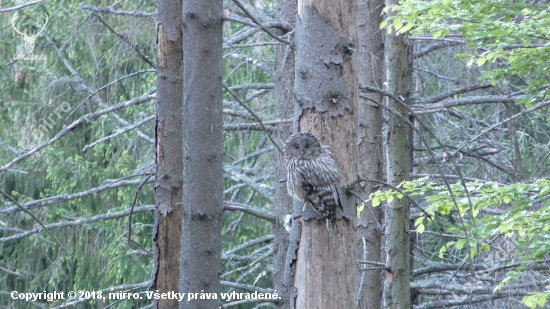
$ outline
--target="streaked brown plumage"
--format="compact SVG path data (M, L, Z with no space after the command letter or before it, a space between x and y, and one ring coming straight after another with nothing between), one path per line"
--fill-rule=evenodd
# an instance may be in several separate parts
M287 190L290 195L299 200L310 205L314 210L332 223L336 221L336 209L341 206L338 191L338 184L339 174L338 169L328 146L321 145L315 136L309 133L295 133L289 137L285 144L284 150L287 161Z

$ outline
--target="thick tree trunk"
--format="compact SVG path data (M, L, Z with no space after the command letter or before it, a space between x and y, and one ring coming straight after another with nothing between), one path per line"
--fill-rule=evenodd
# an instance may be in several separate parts
M386 206L386 263L390 268L387 274L384 290L384 308L407 309L411 308L410 289L410 227L409 220L410 214L408 198L396 199ZM386 133L387 153L387 171L388 183L395 186L409 179L411 164L411 147L409 133L409 127L406 122L409 118L408 109L403 104L388 98L388 107L400 114L398 116L388 112L388 128ZM387 70L387 91L394 94L407 103L409 95L411 73L408 48L404 41L404 37L393 32L385 36L385 63ZM397 0L386 0L386 6L399 4ZM390 9L389 14L393 14Z
M336 226L327 231L325 220L314 220L317 216L308 208L298 219L302 226L295 267L295 286L297 290L294 308L353 308L355 304L355 272L356 206L354 197L350 195L347 189L357 183L357 75L356 45L357 41L356 1L308 1L298 1L298 15L296 29L296 109L300 132L309 132L317 136L322 144L330 146L341 174L339 185L343 189L340 195L345 211L336 222ZM301 205L295 210L295 214L301 212Z
M367 85L382 89L385 80L384 65L384 46L380 24L383 19L381 15L385 0L373 0L371 1L361 1L358 5L358 62L360 69L358 73L359 85L363 86ZM374 102L382 102L383 98L380 94L368 93L359 99L358 153L359 152L358 169L359 175L367 179L385 180L384 159L382 138L383 108ZM370 203L365 205L357 224L357 260L375 262L381 262L382 236L381 224L382 220L382 211L380 207L373 208ZM358 270L357 279L358 295L356 308L364 309L381 308L382 298L382 278L380 270L364 270L370 267L376 267L376 264L363 264ZM366 181L361 183L362 196L367 197L373 192L375 183Z
M180 244L181 240L182 212L181 203L183 192L183 157L182 118L183 82L183 58L182 35L180 24L182 17L182 1L158 0L158 25L157 30L158 52L157 68L156 121L156 164L157 168L155 190L155 227L154 231L155 253L154 259L155 269L154 288L161 293L179 291ZM156 308L178 308L178 300L170 299L159 299L156 304Z
M288 246L289 232L292 216L292 198L287 194L286 183L276 185L276 202L274 206L274 211L277 220L274 225L275 243L275 250L273 264L274 287L281 297L283 301L278 303L278 308L285 309L290 309L290 285L284 283L285 271L290 271L290 265L286 265ZM293 116L293 97L294 89L295 53L293 48L288 45L281 44L276 47L275 54L275 63L274 78L275 82L274 95L278 109L278 118L283 119L291 119ZM277 0L275 4L278 20L290 25L294 26L296 17L296 4L295 0ZM275 173L275 181L286 177L286 164L284 155L274 150L277 169ZM283 125L284 133L279 139L279 144L283 144L286 139L292 132L292 125ZM280 36L284 33L278 33Z
M184 220L182 234L180 291L186 293L204 293L212 299L199 299L181 302L179 308L219 308L220 303L217 297L220 288L219 277L221 261L221 222L223 207L223 167L222 163L223 147L223 103L222 99L223 55L222 45L223 1L185 0L183 13L184 79L185 90L183 103L184 153L184 182L183 205Z

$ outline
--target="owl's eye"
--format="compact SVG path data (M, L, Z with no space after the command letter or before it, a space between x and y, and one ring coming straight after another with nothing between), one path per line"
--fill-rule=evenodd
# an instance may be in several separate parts
M299 149L299 145L297 144L295 144L294 147L295 149Z
M306 144L305 147L306 149L309 148L309 144Z

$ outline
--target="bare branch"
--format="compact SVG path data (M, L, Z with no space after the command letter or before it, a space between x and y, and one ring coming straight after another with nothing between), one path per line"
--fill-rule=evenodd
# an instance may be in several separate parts
M0 13L8 12L21 9L26 7L31 6L33 5L42 3L45 0L39 0L35 1L26 3L13 7L2 9L0 9Z
M437 42L429 45L418 51L414 52L413 57L416 59L420 58L428 54L433 51L453 46L465 44L463 42L457 41L447 42L449 41L439 41Z
M79 76L77 71L74 69L69 61L65 56L59 47L55 43L50 36L45 33L44 35L49 43L53 46L57 53L57 54L67 69L76 80L82 89L89 93L93 95L92 98L98 105L105 108L109 106L103 102L99 96L93 94L96 92L85 84L83 79ZM155 141L144 133L139 130L135 130L138 136L150 143L154 145ZM115 113L111 115L119 122L126 126L131 124Z
M253 190L257 192L266 198L270 201L275 200L272 192L273 188L265 184L259 183L258 184L258 180L250 178L246 175L237 167L233 165L224 164L224 172L230 175L233 180L239 182L245 183L247 185Z
M433 71L422 68L420 68L420 71L424 72L430 75L438 78L443 80L447 80L454 84L462 84L463 82L463 81L457 78L455 78L444 76Z
M415 105L411 106L411 109L416 110L421 110L425 108L435 109L438 108L447 108L466 105L482 104L495 103L501 103L514 102L520 98L524 98L527 96L517 96L515 99L509 96L499 95L487 95L485 96L469 96L457 99L448 100L433 104L425 105Z
M119 33L113 29L110 25L101 18L101 16L96 13L92 13L104 26L129 45L136 51L141 58L154 68L156 67L156 66L152 60L141 50L138 44L131 43L127 36L124 35Z
M413 178L421 178L425 177L434 178L443 178L458 180L460 179L460 177L456 175L450 175L432 174L411 174L410 177ZM489 181L476 178L466 177L462 177L463 180L474 182L479 182L484 183L489 182Z
M128 242L132 241L131 237L132 231L132 215L137 201L139 196L139 193L143 187L151 177L155 175L154 173L151 173L145 177L141 182L136 190L133 202L132 203L128 220ZM142 249L146 250L146 248L145 248L136 242L134 240L134 244L135 243L142 247Z
M118 15L125 15L127 16L138 17L155 18L157 15L157 13L149 13L137 11L118 11L111 8L113 7L105 7L105 8L100 6L96 7L91 6L86 4L82 4L81 7L83 9L89 10L96 13L100 13Z
M224 84L223 85L224 89L232 95L236 101L252 115L259 123L261 127L265 130L268 137L276 148L278 149L281 154L283 154L283 152L277 143L273 140L271 136L267 131L262 121L259 116L258 116L245 104L238 98L236 94L232 91Z
M1 146L6 149L12 152L17 155L18 155L22 152L20 151L15 148L14 148L0 140L0 146Z
M52 144L80 125L89 122L93 119L97 118L103 115L108 114L116 110L124 108L130 106L139 104L150 100L155 98L155 95L151 94L146 94L134 99L126 102L115 105L100 111L87 114L81 117L62 130L57 133L53 138L38 146L26 153L16 158L4 166L0 167L0 172L7 170L9 168L15 164L29 157L35 153Z
M274 34L266 27L255 18L245 7L239 0L233 0L233 1L246 15L264 31L276 40L289 45L293 44L289 41L284 39Z
M490 83L484 83L480 84L467 85L461 88L453 89L448 91L442 92L435 96L428 98L416 100L416 104L424 104L438 102L442 100L446 99L452 96L475 90L489 88L494 86ZM430 108L434 108L431 106L430 104Z
M91 223L96 222L114 219L127 216L132 212L130 208L122 211L117 212L98 215L91 217L84 218L71 221L62 221L46 225L42 228L36 228L17 234L1 238L0 237L0 242L7 242L26 237L39 233L44 230L48 231L52 229L63 228ZM133 213L138 213L153 210L155 206L153 205L145 205L138 207L134 208Z
M157 115L153 115L149 117L148 117L133 125L129 127L123 129L123 130L110 135L102 138L96 141L91 144L85 146L82 150L84 152L91 148L95 147L98 144L130 131L146 123L155 119Z
M550 105L550 100L546 100L548 101L543 101L540 103L530 108L524 110L504 120L493 125L487 129L477 135L461 146L456 149L455 153L459 151L463 148L467 146L469 144L493 129L511 120L516 119L526 114L544 107Z
M231 211L242 211L242 212L250 214L261 219L267 220L274 223L276 222L276 216L272 213L268 211L264 210L248 205L229 201L225 201L224 204L224 210Z
M60 203L85 197L91 195L99 193L107 190L121 187L139 185L142 180L130 181L116 180L106 185L99 187L94 188L87 191L81 192L75 194L67 195L67 194L50 197L26 203L22 205L26 209L30 209L52 205ZM0 209L0 214L8 214L16 212L20 208L16 207Z
M102 90L125 79L133 76L145 73L156 73L156 69L147 69L149 70L145 70L134 72L132 73L121 77L111 82L110 82L99 88L85 99L77 106L73 109L75 110L91 98ZM73 114L71 113L70 112L69 116Z
M55 43L52 38L45 33L44 35L47 39L48 43L52 45L56 51L59 57L62 61L67 69L85 91L92 95L92 99L101 107L105 108L109 106L103 102L99 96L93 94L97 93L83 82L85 81L80 77L78 73L72 66L59 47ZM138 129L135 130L139 137L154 145L154 140ZM130 126L131 124L115 113L111 113L112 117L115 118L119 122L126 126Z
M224 125L224 131L230 131L249 130L262 131L269 132L273 132L280 131L280 129L276 127L270 126L262 126L258 123L240 123L238 124L230 124Z
M64 247L51 232L32 212L28 210L20 204L10 195L9 195L2 190L0 188L0 194L4 196L4 197L14 204L23 211L29 215L40 225L41 229L45 230L52 238L62 250L64 252L67 254L67 252Z

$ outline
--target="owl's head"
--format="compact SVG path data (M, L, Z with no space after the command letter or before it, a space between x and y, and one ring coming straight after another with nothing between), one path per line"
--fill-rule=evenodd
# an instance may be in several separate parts
M284 150L287 157L291 157L295 159L312 159L320 155L321 151L321 146L319 142L315 136L309 133L303 132L291 135L288 139L285 144Z

